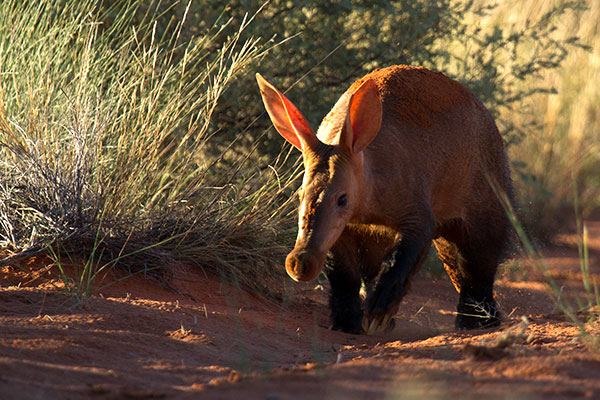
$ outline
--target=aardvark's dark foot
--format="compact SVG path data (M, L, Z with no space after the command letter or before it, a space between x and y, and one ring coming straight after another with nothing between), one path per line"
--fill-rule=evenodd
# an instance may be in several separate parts
M363 314L358 296L355 298L344 298L340 299L332 297L330 299L331 314L330 319L331 325L331 329L353 334L361 334L361 323L363 316Z
M331 329L334 330L341 331L345 333L354 334L361 334L361 318L353 318L346 321L332 321Z
M457 316L455 322L456 329L461 330L465 330L496 327L500 324L500 314L496 307L494 300L489 301L485 299L481 301L475 301L471 299L468 299L460 302L457 308Z

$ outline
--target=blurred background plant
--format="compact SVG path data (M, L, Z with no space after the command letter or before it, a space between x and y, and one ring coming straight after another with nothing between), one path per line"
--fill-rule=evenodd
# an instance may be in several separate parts
M376 68L400 63L425 66L442 71L467 85L494 114L510 152L521 218L529 232L547 240L570 213L575 182L584 216L600 205L599 162L600 4L593 0L561 1L420 0L382 1L343 0L324 2L233 0L227 6L215 0L165 2L132 0L81 1L48 0L39 4L10 0L0 4L0 51L0 240L13 257L41 252L48 248L82 255L97 254L134 270L183 260L218 274L233 274L240 283L268 293L282 279L280 266L294 236L293 200L299 156L276 134L263 110L253 72L258 71L287 93L315 126L353 80Z
M600 4L591 0L562 1L512 0L500 2L490 0L390 1L365 1L305 2L271 0L246 32L268 39L292 38L288 42L267 53L253 66L280 88L289 89L289 95L315 127L331 106L353 81L375 68L396 64L421 65L441 71L465 84L484 102L496 119L510 153L521 218L527 229L538 240L549 241L556 230L572 217L573 182L578 182L584 212L588 214L600 205L599 164L600 123L598 119L599 31ZM213 128L235 136L242 149L255 144L257 135L261 137L257 163L264 166L280 149L281 140L273 129L262 135L270 127L256 90L247 90L255 86L253 74L247 74L236 81L223 96L213 119ZM255 11L263 3L256 1L233 0L224 13L239 22L246 11ZM205 0L192 7L200 19L222 12L220 1ZM227 143L212 143L218 153ZM191 33L207 25L192 25Z
M584 46L568 47L569 52L557 68L543 69L538 72L539 78L548 87L552 89L552 94L537 93L519 106L526 112L514 113L513 123L524 132L518 145L510 147L510 158L520 162L521 179L517 181L524 223L530 232L536 233L538 237L549 238L566 224L568 220L572 221L575 197L580 199L581 218L588 218L600 205L600 2L588 0L574 12L564 15L550 34L555 38L565 43L578 43ZM530 19L547 11L554 2L523 1L518 9L507 7L495 16L496 20L514 21L515 26L521 27L526 19ZM512 114L509 108L505 114Z

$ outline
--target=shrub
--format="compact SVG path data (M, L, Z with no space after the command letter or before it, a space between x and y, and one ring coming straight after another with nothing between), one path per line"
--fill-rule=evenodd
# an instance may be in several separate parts
M283 204L275 200L286 185L271 169L261 170L246 165L244 156L223 164L228 152L209 156L203 149L209 140L219 140L219 135L208 131L215 107L226 87L261 53L259 39L240 39L248 19L238 25L230 36L222 35L230 22L219 20L204 34L181 41L186 10L178 21L171 19L159 33L158 24L169 11L141 1L127 0L102 9L93 1L72 2L50 1L39 3L13 0L0 4L0 63L2 74L0 97L0 215L2 244L13 252L27 255L48 249L84 256L95 254L104 259L118 259L121 264L134 269L167 266L174 260L182 260L220 274L234 274L240 283L268 291L273 279L279 279L274 265L280 262L284 247L278 244Z

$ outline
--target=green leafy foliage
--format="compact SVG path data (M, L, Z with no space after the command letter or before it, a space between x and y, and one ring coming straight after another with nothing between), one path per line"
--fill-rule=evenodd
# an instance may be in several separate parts
M542 80L546 72L559 67L570 49L582 46L575 35L565 38L553 35L561 19L582 8L582 1L559 2L538 15L533 15L520 24L497 21L496 16L505 8L497 2L467 0L367 1L303 2L276 0L266 2L237 0L230 3L223 16L239 23L245 14L264 7L245 33L254 37L261 37L280 44L269 51L253 66L280 88L289 91L288 95L315 126L353 81L374 69L395 64L421 65L441 71L465 84L483 101L497 120L508 145L519 143L525 135L540 128L538 120L531 120L525 125L515 123L515 114L526 114L531 112L524 104L536 94L554 92L554 88ZM241 146L252 147L260 136L259 154L271 156L279 152L281 141L272 129L266 137L261 133L271 125L266 117L258 119L264 112L252 74L246 74L235 81L222 98L212 121L212 130L230 132ZM205 0L192 3L192 28L188 34L200 31L222 11L220 1ZM219 150L225 143L214 143Z
M423 0L415 1L365 1L297 2L274 0L269 2L246 32L254 36L272 39L274 43L285 40L266 54L256 65L256 69L282 89L289 90L288 95L312 123L315 128L319 121L354 80L377 68L395 64L416 64L434 67L436 58L449 57L444 46L437 45L450 41L455 33L465 30L461 15L473 5L447 0L432 2ZM235 132L243 132L242 145L251 146L262 131L271 125L266 117L255 121L264 111L253 76L249 74L237 80L223 97L213 121L215 129L222 130L233 126ZM236 21L241 19L245 12L257 9L263 3L256 1L233 1L225 14ZM272 155L279 152L281 142L273 130L262 140L259 150L262 154ZM219 1L203 1L193 6L205 15L215 15L219 9ZM252 123L252 129L245 129Z

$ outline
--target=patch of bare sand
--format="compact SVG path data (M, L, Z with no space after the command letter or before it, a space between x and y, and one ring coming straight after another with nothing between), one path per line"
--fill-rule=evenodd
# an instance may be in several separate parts
M458 296L448 278L417 277L397 316L397 329L385 335L369 337L328 331L326 294L312 285L297 285L286 301L267 300L183 266L176 267L171 290L141 278L127 279L102 290L81 305L41 277L31 282L31 274L14 267L2 267L0 277L0 397L15 399L45 398L52 399L93 397L98 399L141 398L291 399L458 398L600 398L600 356L583 345L578 329L560 315L540 275L524 262L517 280L507 268L500 274L495 292L506 319L499 329L456 333L453 328L454 312ZM569 297L584 298L573 235L563 235L556 246L544 251L553 275ZM518 332L522 315L528 317L529 325L504 347L499 346L510 332ZM591 247L591 264L594 277L600 274L598 251ZM595 244L600 234L600 222L589 224ZM44 259L26 267L31 271L44 264ZM600 335L598 323L588 328Z

